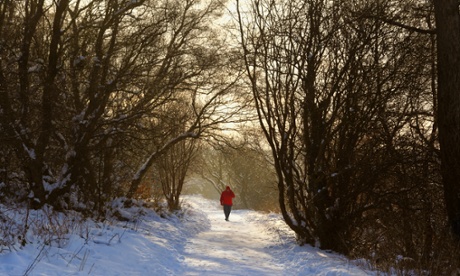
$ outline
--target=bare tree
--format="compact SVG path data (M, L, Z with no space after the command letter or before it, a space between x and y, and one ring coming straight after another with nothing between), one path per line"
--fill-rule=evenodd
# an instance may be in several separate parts
M35 205L42 205L46 200L46 192L43 184L46 180L47 160L47 151L55 128L53 120L57 112L57 105L54 100L60 93L59 64L62 52L60 46L63 39L63 24L67 11L69 1L61 1L60 6L55 6L53 17L48 22L50 26L44 27L49 33L43 34L39 31L45 17L45 12L53 6L43 1L27 1L23 3L12 3L12 1L5 1L0 4L3 12L2 20L3 30L7 32L11 30L6 20L16 21L15 16L23 16L23 31L20 36L13 40L11 45L5 45L9 42L4 41L5 48L2 54L10 62L12 57L18 53L16 66L10 67L4 63L1 70L1 93L2 127L9 138L8 144L16 151L23 165L30 187L30 194L31 202ZM17 75L17 85L12 86L11 78L16 78L7 68L15 68ZM47 41L46 48L41 48L40 42ZM19 10L25 11L21 14Z
M152 167L153 173L157 175L156 179L162 187L162 194L166 201L170 210L176 210L180 209L180 198L188 171L191 164L195 158L198 142L196 139L188 139L175 143L155 159ZM161 125L166 129L171 129L170 133L165 133L165 137L176 137L185 132L184 128L191 117L193 113L188 107L188 98L183 96L182 101L180 97L176 102L167 104L162 107L166 111L161 121Z
M356 15L358 10L370 8L363 2L352 6L324 1L291 1L287 2L271 1L254 1L247 10L239 10L240 32L246 67L259 117L259 121L272 151L278 179L279 199L280 208L286 222L298 235L301 241L348 254L352 248L353 237L358 237L359 224L371 209L385 208L382 199L392 202L389 191L393 189L388 175L397 166L399 155L395 140L405 136L409 118L407 110L412 93L425 86L412 85L422 67L407 67L405 61L413 62L411 41L401 36L400 29ZM387 6L379 2L370 7L386 10Z
M212 0L204 4L194 0L182 1L104 1L33 1L20 2L3 0L0 4L2 31L12 39L2 41L0 79L1 117L2 141L8 142L5 151L14 150L16 162L23 165L22 170L16 169L17 175L25 174L29 187L24 192L39 207L46 203L67 207L73 205L75 199L85 202L92 210L95 204L101 209L105 201L115 195L133 195L146 171L156 157L180 141L190 138L206 137L222 123L235 120L235 115L241 108L233 97L239 74L232 65L233 58L222 37L217 35L217 28L212 28L209 22L219 18L224 3ZM166 110L160 107L175 101L184 93L188 94L189 120L179 127L185 131L172 136L175 126L160 124ZM13 27L7 22L22 22L23 33L9 32ZM230 109L221 107L231 102Z
M163 194L166 199L168 206L170 210L176 210L180 209L180 195L181 195L187 173L196 151L196 140L185 140L176 144L166 153L161 156L156 163L159 177L158 178L162 186Z

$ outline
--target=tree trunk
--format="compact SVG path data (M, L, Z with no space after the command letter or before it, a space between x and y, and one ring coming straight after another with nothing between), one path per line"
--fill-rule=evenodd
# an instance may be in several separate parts
M444 188L444 194L449 223L456 237L460 239L460 20L459 9L457 0L448 0L442 1L438 0L434 1L436 21L437 35L438 81L438 108L439 138L441 154L441 166L442 180Z

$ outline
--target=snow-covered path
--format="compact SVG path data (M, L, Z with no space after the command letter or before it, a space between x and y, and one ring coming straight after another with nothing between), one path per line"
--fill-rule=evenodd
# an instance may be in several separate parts
M259 212L248 210L232 210L229 222L225 221L223 211L217 200L213 201L200 197L192 196L185 199L195 213L191 222L193 224L201 224L201 232L188 238L184 247L183 255L184 275L227 275L231 276L264 275L302 275L353 276L376 275L375 273L366 270L342 256L325 252L310 246L301 246L296 245L293 234L277 214L263 214Z
M269 248L273 243L268 235L264 233L265 229L255 223L251 223L246 215L247 211L233 210L230 216L230 221L225 221L223 211L209 204L200 204L194 201L193 208L198 208L206 213L210 222L210 229L201 233L187 241L185 248L185 261L188 266L187 275L281 275L284 267L280 264L275 256L270 255Z

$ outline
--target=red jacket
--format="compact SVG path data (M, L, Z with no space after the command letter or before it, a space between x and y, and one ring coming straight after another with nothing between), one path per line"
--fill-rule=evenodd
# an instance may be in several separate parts
M227 205L232 206L232 200L235 196L234 192L231 190L229 186L227 186L225 191L222 192L220 199L221 205Z

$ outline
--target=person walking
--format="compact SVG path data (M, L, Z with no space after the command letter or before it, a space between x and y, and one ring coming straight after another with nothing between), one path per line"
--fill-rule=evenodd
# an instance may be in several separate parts
M228 221L228 220L231 210L233 204L232 203L233 198L235 198L235 194L234 193L230 188L229 186L226 186L226 189L221 193L220 202L223 207L224 212L225 216L225 220Z

